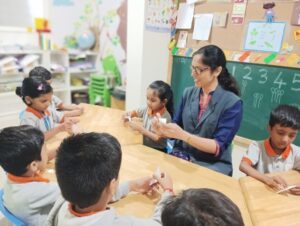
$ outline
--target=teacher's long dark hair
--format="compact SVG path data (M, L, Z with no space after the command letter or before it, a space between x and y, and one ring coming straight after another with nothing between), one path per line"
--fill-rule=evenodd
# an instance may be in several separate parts
M201 48L195 52L193 53L193 57L196 55L201 55L202 57L202 63L210 67L212 71L216 69L217 67L221 66L222 70L219 76L218 77L218 81L221 86L226 90L230 91L239 96L240 95L240 91L236 81L233 76L229 73L226 67L226 58L224 52L217 46L213 45L209 45Z

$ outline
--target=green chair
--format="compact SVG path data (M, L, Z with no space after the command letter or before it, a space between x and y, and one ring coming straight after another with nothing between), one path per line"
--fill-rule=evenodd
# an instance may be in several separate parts
M105 74L111 74L113 75L115 80L115 84L118 86L122 85L122 83L121 74L117 65L117 63L115 57L113 55L109 55L102 59L102 64Z
M101 75L97 74L92 74L90 78L89 91L88 89L89 96L89 100L90 104L95 104L99 102L103 105L103 106L110 107L110 91L107 86L107 82L105 77Z

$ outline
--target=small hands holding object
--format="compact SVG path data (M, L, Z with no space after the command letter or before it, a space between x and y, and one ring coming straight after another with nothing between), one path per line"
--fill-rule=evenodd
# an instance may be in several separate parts
M162 122L161 117L158 113L156 118L152 120L152 127L156 134L157 134L162 137L165 137L179 139L183 139L184 134L184 130L181 127L174 123L166 123Z
M271 176L266 176L264 180L264 183L268 185L269 186L274 189L279 190L283 189L287 187L287 183L286 182L282 177L278 176L274 176L270 177Z

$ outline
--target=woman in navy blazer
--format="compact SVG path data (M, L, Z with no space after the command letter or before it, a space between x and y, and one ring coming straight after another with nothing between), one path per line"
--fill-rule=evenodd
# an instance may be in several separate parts
M239 91L236 81L228 72L226 65L226 60L224 52L218 47L214 45L208 45L197 50L193 55L191 69L195 87L190 87L185 89L180 106L173 120L173 123L164 124L154 119L153 126L158 134L162 136L176 139L173 154L182 157L195 163L208 168L227 175L232 175L231 143L240 126L242 118L242 101L239 97Z

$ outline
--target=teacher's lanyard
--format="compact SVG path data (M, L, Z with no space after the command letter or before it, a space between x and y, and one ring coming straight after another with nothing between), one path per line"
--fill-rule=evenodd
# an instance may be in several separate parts
M48 117L47 115L43 117L44 123L45 126L47 131L49 131L51 129L51 125L49 115Z

